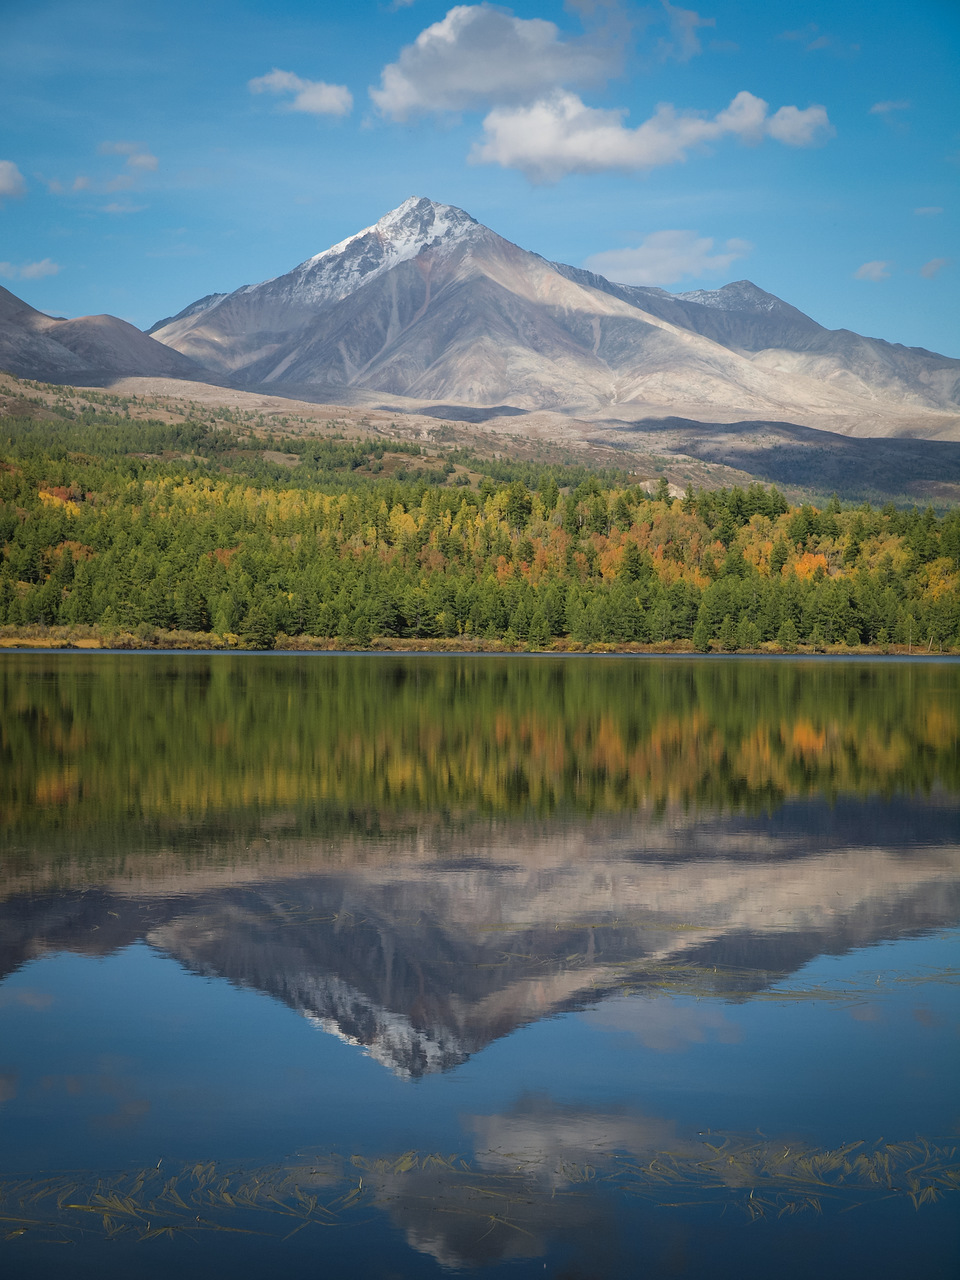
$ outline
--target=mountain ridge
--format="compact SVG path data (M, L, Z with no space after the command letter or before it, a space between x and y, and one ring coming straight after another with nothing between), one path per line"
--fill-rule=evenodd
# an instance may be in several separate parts
M748 280L672 294L658 287L620 284L582 268L554 262L511 243L461 209L412 196L374 224L305 259L287 273L225 293L208 293L142 332L113 317L53 319L0 290L0 365L21 376L96 385L122 376L166 376L282 395L338 397L358 391L419 401L521 412L550 411L592 419L678 416L693 421L767 420L876 436L960 434L960 360L840 329L832 330Z
M364 387L412 397L534 408L599 409L626 403L699 402L705 412L722 405L789 418L800 411L854 413L880 407L960 410L960 361L841 330L830 331L790 304L743 279L715 289L672 294L658 288L617 284L587 270L551 261L505 240L461 209L413 196L370 227L311 257L285 274L222 296L208 295L150 333L241 386L310 385Z
M191 360L167 345L158 342L131 324L111 315L94 315L68 319L45 315L0 285L0 367L22 377L37 377L61 382L128 376L162 376L199 379L205 372Z

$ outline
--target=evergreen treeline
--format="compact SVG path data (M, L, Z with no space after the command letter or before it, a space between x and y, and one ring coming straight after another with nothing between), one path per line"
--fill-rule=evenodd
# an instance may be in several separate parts
M270 648L279 632L367 644L374 637L482 637L543 647L558 637L584 644L690 640L696 649L752 649L772 640L789 652L799 644L908 644L939 649L960 644L960 512L859 508L790 506L774 487L702 491L671 501L664 480L652 498L620 473L476 458L461 451L426 458L419 445L381 439L255 438L234 425L135 423L119 413L64 408L58 421L0 420L0 623L8 626L94 624L109 630L211 632Z

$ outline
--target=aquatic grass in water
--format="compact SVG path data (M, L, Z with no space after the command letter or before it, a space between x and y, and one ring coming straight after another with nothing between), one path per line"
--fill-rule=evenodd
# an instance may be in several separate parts
M706 1134L701 1141L639 1159L615 1152L599 1153L590 1164L560 1160L544 1170L542 1153L495 1151L468 1161L458 1154L406 1152L394 1157L343 1157L330 1153L270 1167L245 1169L201 1161L171 1171L162 1167L104 1174L78 1173L0 1180L0 1218L7 1242L29 1232L66 1240L92 1232L147 1241L176 1234L226 1231L287 1237L307 1227L332 1228L358 1227L374 1212L417 1199L447 1214L523 1230L511 1213L545 1198L556 1201L593 1187L597 1194L642 1197L665 1209L698 1203L738 1209L746 1222L759 1217L851 1210L878 1199L901 1198L918 1210L960 1190L960 1146L951 1140L922 1138L898 1142L853 1141L833 1150L739 1135ZM483 1167L486 1156L516 1164L514 1173L493 1172Z
M960 986L960 968L946 966L910 973L875 971L804 986L784 985L781 974L768 970L669 962L657 962L641 958L624 966L621 988L625 994L636 993L651 997L659 995L777 1002L832 1001L853 1006L898 988L919 988L925 986Z

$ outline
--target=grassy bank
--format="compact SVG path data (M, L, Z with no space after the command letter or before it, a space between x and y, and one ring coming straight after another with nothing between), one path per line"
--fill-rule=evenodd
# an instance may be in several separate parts
M737 653L773 655L799 655L874 656L960 655L960 646L889 644L882 645L810 644L784 645L776 641L763 642L752 648L723 648L718 641L711 642L709 650L697 650L689 638L656 643L626 642L583 642L560 637L544 645L479 637L442 637L426 638L375 636L364 646L341 637L291 636L281 632L263 650L289 652L455 653L652 654ZM108 630L96 625L50 626L39 625L22 627L0 626L0 650L7 649L246 652L250 647L237 634L143 628L131 630Z

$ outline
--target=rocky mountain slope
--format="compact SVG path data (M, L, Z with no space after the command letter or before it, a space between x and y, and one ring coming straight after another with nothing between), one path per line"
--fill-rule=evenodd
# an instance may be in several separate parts
M460 209L413 197L373 225L272 280L201 298L144 333L112 316L52 319L0 288L0 370L53 382L99 385L127 376L179 378L344 404L350 396L407 398L406 408L439 403L448 417L474 421L471 413L494 405L514 411L550 411L608 422L674 418L703 422L761 421L798 424L856 435L960 439L960 361L841 330L827 330L802 312L745 280L714 290L671 294L656 288L620 285L586 270L548 261L507 241Z
M146 335L134 326L111 315L86 316L70 320L51 317L36 310L4 288L0 287L0 368L21 377L37 378L48 382L94 384L116 377L134 375L198 378L203 373L192 360Z
M373 226L313 257L283 276L224 295L209 295L149 330L161 342L238 385L283 388L364 388L412 398L484 405L575 409L586 412L632 405L697 407L704 418L717 411L803 420L803 416L936 410L960 413L960 360L823 327L796 309L744 280L718 290L672 295L660 289L618 285L585 270L552 263L503 239L461 210L412 197Z

